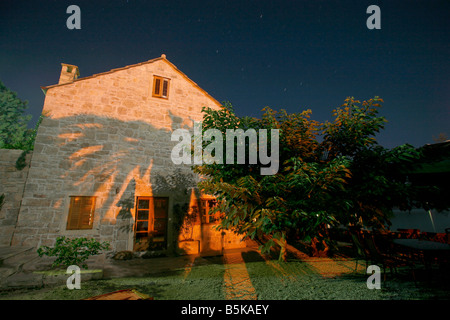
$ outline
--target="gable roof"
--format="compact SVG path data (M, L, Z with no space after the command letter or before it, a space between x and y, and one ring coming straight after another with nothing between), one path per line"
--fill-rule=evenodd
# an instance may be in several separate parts
M76 79L70 82L58 84L47 86L42 86L41 88L45 94L49 89L53 88L72 84L76 82L85 80L105 75L119 71L147 64L153 63L157 61L163 61L170 66L185 79L193 85L219 106L223 105L220 103L203 89L196 83L192 80L185 74L179 70L176 66L166 59L166 55L162 53L161 57L160 57L143 62L119 68L113 69L109 71L92 75L90 76Z

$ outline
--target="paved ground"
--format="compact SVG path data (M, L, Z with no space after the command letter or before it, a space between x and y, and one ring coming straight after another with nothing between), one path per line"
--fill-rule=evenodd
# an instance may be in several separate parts
M161 257L146 259L140 258L128 260L115 260L102 255L96 256L88 260L89 270L97 272L93 275L85 275L81 278L86 280L102 278L106 279L124 277L137 277L184 269L187 275L191 267L217 263L224 264L226 271L226 283L229 288L227 292L230 298L254 299L254 289L251 285L242 255L244 253L253 253L256 259L260 259L256 243L249 243L247 247L240 249L226 250L222 256L193 255ZM51 269L52 258L38 256L35 249L30 247L0 247L0 289L30 288L51 285L64 284L68 277L64 270L60 269L59 274L54 272L50 274L40 272ZM339 266L331 260L312 259L291 247L290 252L295 256L309 262L318 271L326 273L326 270L319 270L324 267L322 262L326 262L331 273L339 272ZM272 263L268 259L266 263ZM347 267L345 271L350 271ZM349 263L353 266L354 262Z
M245 248L224 251L222 255L193 255L162 257L157 257L148 259L140 258L134 258L130 260L115 260L105 255L96 256L88 260L89 268L86 273L82 273L82 282L94 279L105 279L143 277L155 274L168 274L172 271L182 272L187 279L193 267L215 264L224 266L224 290L226 299L257 300L256 291L251 281L247 268L249 261L264 261L274 269L281 279L295 278L296 275L289 275L290 270L285 270L280 265L268 258L259 254L257 243L251 243ZM0 247L0 290L23 289L30 289L65 285L69 276L63 268L58 271L48 272L43 270L51 270L52 258L38 256L34 248L22 247ZM335 276L341 273L351 273L354 269L355 261L346 259L343 264L333 259L319 258L311 258L290 246L289 251L291 256L299 258L306 262L309 269L319 273L325 277L330 276Z
M396 296L422 300L421 287L415 287L413 282L406 283L411 294L405 295L405 282L392 278L386 291L378 296L366 288L364 263L360 263L355 273L356 260L346 258L312 258L292 247L288 248L291 263L279 263L274 259L260 254L256 245L250 245L246 249L227 250L221 255L197 255L162 257L146 259L136 258L129 260L114 260L104 255L97 256L88 261L90 271L96 271L89 274L82 274L82 281L93 279L103 279L103 285L112 285L113 281L125 279L129 282L116 286L120 288L126 285L137 284L156 297L161 294L154 289L169 286L173 292L183 291L187 284L191 290L182 294L191 294L198 284L198 296L205 296L205 282L210 287L211 296L219 290L223 295L215 295L216 299L237 299L242 300L269 299L309 299L308 293L323 299L342 299L341 293L335 297L329 293L358 289L368 299L389 299ZM55 286L64 287L69 276L62 270L58 273L42 273L41 271L50 269L52 259L38 257L33 248L0 248L0 293L5 290L47 288L51 289ZM179 299L179 296L162 295L168 299ZM208 281L208 275L202 273L206 270L213 270ZM432 287L426 299L435 295ZM351 279L358 275L357 283ZM104 292L115 291L111 288ZM145 288L147 282L152 284ZM317 294L323 291L323 296ZM84 287L89 287L87 282ZM351 296L361 297L355 294Z
M106 279L126 277L140 277L152 274L159 274L170 271L184 269L188 274L190 267L216 263L223 263L224 259L231 265L236 265L242 262L236 260L242 251L254 251L257 249L254 245L244 249L228 250L224 256L213 256L193 255L158 257L146 259L142 258L136 258L129 260L116 260L109 258L104 254L88 259L88 265L90 270L96 273L93 277L95 279L102 278ZM53 259L46 257L39 257L34 248L26 247L0 247L0 289L9 289L43 287L41 286L64 284L68 276L62 268L59 272L47 273L43 273L44 270L50 270ZM83 275L82 280L90 280L92 275ZM234 279L238 273L230 271Z
M230 252L224 252L223 260L225 267L224 284L226 296L226 300L233 300L237 299L242 300L256 300L257 298L256 291L252 284L244 261L241 252L237 251L232 251Z

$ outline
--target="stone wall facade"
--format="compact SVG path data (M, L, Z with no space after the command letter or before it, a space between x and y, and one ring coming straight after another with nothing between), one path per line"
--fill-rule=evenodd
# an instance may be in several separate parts
M198 178L192 172L189 165L175 165L171 160L171 150L178 142L170 141L173 130L180 128L192 129L194 121L202 121L202 107L219 108L220 104L174 66L163 55L161 58L88 77L44 88L46 95L43 111L45 117L38 130L27 181L13 238L12 245L27 245L31 246L52 245L57 237L63 235L70 237L84 236L110 242L114 251L133 250L133 241L136 212L136 199L143 196L166 197L169 201L167 250L171 249L177 238L171 228L174 206L190 202L190 190L195 187ZM95 196L95 211L92 230L66 230L71 196ZM167 99L153 96L154 75L170 80Z
M4 200L3 205L0 211L0 246L9 246L13 235L18 217L21 202L28 173L31 156L31 153L28 153L25 158L26 165L23 169L19 170L16 167L16 162L23 152L22 150L0 149L0 196L4 194Z

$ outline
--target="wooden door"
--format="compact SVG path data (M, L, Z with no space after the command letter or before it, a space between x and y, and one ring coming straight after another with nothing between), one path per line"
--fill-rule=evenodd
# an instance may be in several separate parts
M135 229L135 238L134 249L135 251L156 250L161 250L166 249L167 241L168 202L168 198L162 197L138 197L136 204Z

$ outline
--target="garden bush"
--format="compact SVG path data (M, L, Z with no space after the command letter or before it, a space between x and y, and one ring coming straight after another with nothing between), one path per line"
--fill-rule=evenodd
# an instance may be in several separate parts
M97 255L103 250L108 250L110 247L109 243L105 242L99 242L95 239L77 238L69 239L63 236L57 238L54 247L42 246L36 251L41 258L44 255L52 257L55 256L56 260L53 262L52 267L76 265L87 269L88 267L85 262L90 256Z

